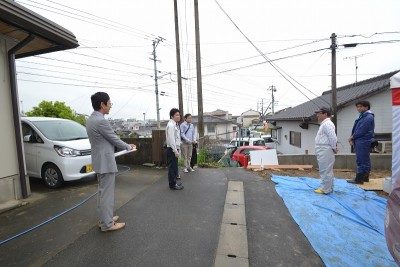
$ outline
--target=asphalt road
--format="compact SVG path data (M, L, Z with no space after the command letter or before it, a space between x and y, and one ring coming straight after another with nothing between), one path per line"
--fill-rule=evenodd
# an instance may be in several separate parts
M275 191L274 184L253 173L240 168L200 169L188 174L182 173L183 191L173 191L168 188L166 169L135 168L118 177L116 185L116 203L117 213L127 225L123 230L111 233L102 233L97 229L96 202L95 197L76 209L38 229L0 246L0 266L202 266L213 266L218 242L228 181L243 181L246 213L249 261L250 266L325 266L297 226L280 198ZM47 190L37 183L32 185L33 190L32 203L0 215L0 241L48 219L83 200L96 191L96 180L91 179L77 183L72 183L59 190Z

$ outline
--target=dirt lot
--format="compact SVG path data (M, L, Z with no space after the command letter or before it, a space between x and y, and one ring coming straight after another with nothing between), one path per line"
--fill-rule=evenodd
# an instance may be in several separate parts
M257 171L257 174L260 175L266 179L270 179L272 173L283 176L302 177L320 178L319 173L317 169L294 170L290 169L282 169L280 170L269 170ZM355 174L353 170L334 169L334 176L340 178L345 178L347 179L354 178ZM392 173L391 170L375 170L370 173L370 179L389 177L391 177ZM383 197L387 198L388 194L383 191L374 191L379 195ZM251 171L253 170L248 170Z

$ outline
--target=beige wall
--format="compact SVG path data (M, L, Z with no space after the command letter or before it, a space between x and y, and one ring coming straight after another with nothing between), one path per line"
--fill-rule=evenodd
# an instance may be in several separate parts
M1 125L0 136L1 151L0 156L0 203L3 202L21 197L20 188L19 174L18 161L16 147L15 131L13 119L12 104L11 96L7 54L7 44L5 39L0 36L0 105L1 109L0 116L0 121ZM14 195L16 191L17 196Z

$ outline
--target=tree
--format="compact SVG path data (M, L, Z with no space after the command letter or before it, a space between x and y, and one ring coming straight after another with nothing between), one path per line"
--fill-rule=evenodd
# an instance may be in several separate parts
M60 118L72 120L77 122L85 126L86 122L85 116L81 115L75 115L71 108L69 106L65 105L65 102L63 102L55 101L54 103L51 101L47 101L43 100L37 107L33 107L33 111L26 112L26 116L49 117Z

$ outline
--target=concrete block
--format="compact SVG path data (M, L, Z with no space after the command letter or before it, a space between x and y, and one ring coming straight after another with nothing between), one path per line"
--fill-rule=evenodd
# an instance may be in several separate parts
M249 266L249 262L247 258L229 257L225 255L217 255L216 258L214 267L247 267Z
M241 181L229 181L228 185L228 189L226 190L231 191L238 191L243 192L243 182Z
M236 225L222 224L218 247L216 255L227 255L225 256L231 255L237 257L244 258L248 258L248 252L247 231L246 226L240 225Z
M241 225L246 225L245 209L245 205L239 205L225 204L222 221L222 223L228 224L235 223Z
M244 205L245 204L244 197L244 193L239 191L227 191L225 203L236 204L240 205Z

